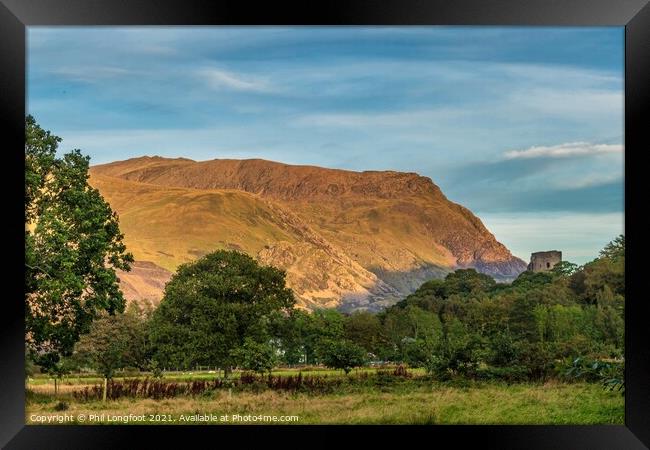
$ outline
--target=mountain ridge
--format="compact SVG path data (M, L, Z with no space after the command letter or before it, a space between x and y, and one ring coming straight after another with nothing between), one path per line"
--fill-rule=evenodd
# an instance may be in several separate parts
M295 290L302 306L312 309L319 306L337 306L343 309L380 309L403 297L428 278L438 276L460 267L473 267L500 280L512 279L526 268L526 263L511 254L470 210L449 200L431 179L413 172L375 171L359 172L310 166L299 166L258 159L243 160L219 159L198 162L185 158L140 157L91 167L91 181L117 210L127 239L138 241L136 258L159 263L167 270L186 260L190 247L182 249L185 256L173 260L157 255L156 251L168 252L162 247L177 248L179 240L201 241L195 249L198 253L219 248L240 248L267 264L279 265L288 272L288 284ZM142 221L149 214L156 218L150 231L164 235L153 244L144 224L136 225L131 220L138 209ZM186 230L192 220L201 222L207 216L229 230L206 224L207 229ZM171 220L157 210L163 203L178 216ZM327 271L324 282L317 282L311 270ZM141 200L130 194L139 190L146 190L144 210ZM233 196L226 207L224 202L227 195Z

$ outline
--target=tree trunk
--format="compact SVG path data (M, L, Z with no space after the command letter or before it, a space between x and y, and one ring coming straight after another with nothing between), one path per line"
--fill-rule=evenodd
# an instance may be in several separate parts
M54 390L55 398L58 394L58 390L57 379L58 378L54 377Z
M231 369L230 366L226 366L225 368L224 366L224 378L227 379L228 379L231 373Z
M107 396L107 381L108 381L107 377L104 377L103 390L103 402L106 402Z

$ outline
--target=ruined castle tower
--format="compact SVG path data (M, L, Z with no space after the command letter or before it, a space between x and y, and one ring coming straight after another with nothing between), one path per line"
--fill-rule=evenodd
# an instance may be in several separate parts
M531 254L531 259L527 269L530 271L537 272L549 271L558 263L562 261L562 251L553 250L552 251L536 252Z

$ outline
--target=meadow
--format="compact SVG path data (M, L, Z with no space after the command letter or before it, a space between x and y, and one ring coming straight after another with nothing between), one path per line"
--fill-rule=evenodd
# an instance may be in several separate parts
M294 389L290 387L268 388L262 376L246 383L237 382L242 373L233 373L233 387L210 388L209 380L221 380L209 372L166 373L161 384L207 385L200 392L157 399L125 396L103 402L98 398L83 399L73 394L100 382L98 378L70 376L61 383L57 396L51 379L37 378L27 383L26 423L57 423L56 418L63 415L68 417L67 424L121 424L126 422L134 424L266 424L567 424L622 424L624 420L624 399L620 392L604 390L599 383L569 382L552 380L541 383L513 383L459 380L443 382L433 380L418 370L410 369L407 375L397 376L391 371L366 368L357 370L346 376L339 371L324 369L281 369L273 372L273 379L280 382L300 376L316 382L316 388L305 385ZM272 422L271 416L284 417L287 422ZM127 383L135 378L118 378L115 383Z

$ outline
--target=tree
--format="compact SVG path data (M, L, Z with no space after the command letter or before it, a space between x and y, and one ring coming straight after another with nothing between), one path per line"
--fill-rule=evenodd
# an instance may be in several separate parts
M477 351L479 344L478 337L470 331L466 329L465 325L459 320L455 318L445 325L443 338L441 339L425 365L427 372L435 374L443 378L445 378L452 374L466 375L477 367L478 363L478 356Z
M625 237L622 233L612 241L607 244L600 253L600 258L606 258L614 260L620 258L624 259L625 255Z
M85 364L99 372L104 378L103 400L106 400L108 380L113 378L116 369L127 367L142 367L146 364L144 355L146 334L145 329L137 314L129 313L111 315L105 314L93 322L89 333L82 335L80 340L75 347L75 357L80 364Z
M344 329L346 338L362 346L367 352L377 353L377 349L380 342L381 326L380 320L376 315L366 311L362 311L354 313L347 317L344 323Z
M261 343L256 341L248 336L241 347L237 348L233 351L233 356L239 367L246 370L254 371L260 373L270 373L277 363L277 356L274 348L267 342Z
M566 276L568 277L576 273L579 268L577 264L572 263L568 261L560 261L559 263L555 264L551 270L551 272L559 276Z
M496 281L488 275L478 272L474 269L460 269L447 275L444 282L444 293L446 297L448 297L454 294L470 294L483 292L487 292L496 287Z
M195 365L217 365L223 368L227 377L232 367L237 365L237 349L243 346L247 337L261 343L267 339L271 315L277 311L287 311L295 302L292 291L285 286L285 273L279 269L268 266L260 266L253 258L241 252L218 250L192 263L182 265L166 286L163 298L159 306L153 314L150 324L150 340L153 350L153 358L166 367L191 367Z
M119 287L115 269L129 270L133 257L127 252L119 229L118 218L98 191L88 184L89 157L83 156L78 149L58 157L56 153L61 139L42 129L30 115L26 119L25 164L25 302L26 342L39 366L54 368L62 356L69 355L81 334L87 332L92 322L101 311L120 312L124 310L124 299Z
M58 393L58 386L63 376L71 372L75 368L75 364L70 358L62 357L55 353L45 353L37 359L42 370L53 378L54 382L54 391L55 397Z
M506 329L496 333L492 336L489 342L489 347L488 362L496 366L505 367L512 366L515 362L518 355L519 347L518 349L519 344L513 337L507 328Z
M326 341L337 341L343 339L344 335L344 317L342 313L334 309L318 309L309 315L309 319L303 325L305 354L307 358L307 363L317 363L321 362L319 349L322 343Z
M341 369L348 375L352 368L365 365L367 358L367 352L360 346L348 340L328 340L321 343L319 347L319 355L325 366L336 369Z

